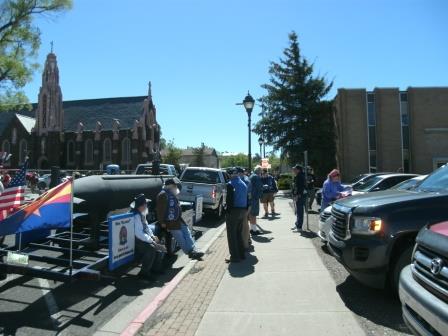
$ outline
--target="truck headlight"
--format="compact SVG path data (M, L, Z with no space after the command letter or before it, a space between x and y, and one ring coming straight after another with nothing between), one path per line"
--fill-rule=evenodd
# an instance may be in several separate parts
M362 234L373 234L381 231L383 227L383 222L381 218L371 217L353 217L353 222L352 231L353 233Z

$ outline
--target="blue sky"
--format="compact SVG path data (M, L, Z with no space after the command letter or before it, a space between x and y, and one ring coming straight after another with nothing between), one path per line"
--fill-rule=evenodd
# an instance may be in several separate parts
M315 64L315 71L334 81L334 87L328 98L333 98L338 87L399 87L403 89L409 86L448 86L448 1L444 0L228 0L126 0L74 0L73 10L58 17L37 20L42 31L42 45L38 60L42 64L53 40L59 64L62 91L65 100L146 95L148 81L152 80L153 96L164 137L175 141L179 147L198 146L203 142L221 151L247 151L247 116L242 107L234 105L243 99L248 89L256 99L265 93L259 86L269 80L268 70L269 62L278 60L288 43L287 34L293 30L297 31L303 55ZM36 102L40 80L40 70L25 89L30 101ZM253 152L258 151L257 136L253 135ZM254 120L260 111L256 107Z

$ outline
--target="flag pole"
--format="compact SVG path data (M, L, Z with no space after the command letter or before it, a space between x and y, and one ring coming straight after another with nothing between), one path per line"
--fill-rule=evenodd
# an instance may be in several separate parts
M74 182L74 174L72 171L72 177L70 182L71 184L71 191L70 210L70 272L70 277L72 277L73 269L73 202Z

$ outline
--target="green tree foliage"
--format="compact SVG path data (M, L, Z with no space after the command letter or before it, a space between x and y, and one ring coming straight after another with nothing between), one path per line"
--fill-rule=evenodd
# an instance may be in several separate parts
M202 143L200 147L193 148L194 160L193 165L196 167L203 167L205 166L205 162L204 159L206 147L204 143Z
M328 83L325 78L313 74L313 66L301 54L297 34L293 31L289 36L289 46L284 50L282 58L277 62L271 62L269 70L270 82L261 86L268 92L260 100L265 109L264 117L255 125L255 131L266 139L268 143L281 152L282 157L287 158L289 165L303 161L303 151L308 150L310 164L314 166L317 174L326 174L324 166L334 165L334 135L331 111L331 103L321 101L329 93L333 83Z
M226 168L239 166L240 167L247 167L248 165L248 157L246 154L240 153L239 154L233 155L229 155L221 156L220 159L221 167ZM260 162L256 163L259 164L259 163Z
M71 8L72 0L0 0L0 108L7 109L15 109L19 105L29 102L21 89L32 79L33 71L38 67L34 61L41 43L39 28L34 23L35 16L48 16Z
M164 154L162 158L162 163L172 164L176 166L176 168L179 168L180 160L182 155L182 151L180 148L176 147L173 140L170 140L166 145L164 150Z

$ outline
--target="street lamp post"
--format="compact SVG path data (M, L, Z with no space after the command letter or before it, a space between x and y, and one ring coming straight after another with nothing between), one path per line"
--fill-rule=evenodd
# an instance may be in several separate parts
M262 147L264 143L264 141L263 137L260 136L259 140L258 138L258 142L260 147L260 158L263 158Z
M255 101L252 96L248 93L246 96L243 101L243 105L246 110L248 117L248 169L250 173L252 170L252 164L251 143L251 115L253 108L255 104Z

